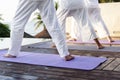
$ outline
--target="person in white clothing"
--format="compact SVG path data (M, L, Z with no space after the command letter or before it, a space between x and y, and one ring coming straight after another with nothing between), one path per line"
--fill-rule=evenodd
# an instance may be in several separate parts
M72 16L75 20L78 26L81 30L82 36L84 39L85 40L94 40L96 42L98 49L100 49L104 48L98 40L96 34L92 25L90 22L90 20L88 18L87 10L86 5L84 1L85 0L59 0L59 7L57 11L57 14L58 20L62 28L63 33L65 34L66 30L65 31L65 26L67 17L71 17Z
M74 59L74 58L69 52L65 41L65 37L62 32L60 28L58 23L56 14L53 2L53 0L20 0L18 5L16 13L11 26L12 26L11 33L11 44L7 54L5 54L5 57L10 58L16 58L18 55L20 51L21 47L22 40L24 31L25 25L27 22L29 18L33 11L35 11L37 9L39 10L43 21L45 24L48 31L51 36L53 41L55 44L60 55L60 57L64 58L67 61Z
M114 42L114 40L112 40L111 36L110 38L110 34L101 16L99 5L98 0L84 0L86 5L87 12L89 20L90 20L90 22L92 25L94 29L95 30L98 37L101 38L107 37L107 38L109 42ZM81 34L80 36L81 32L80 34L81 30L79 29L78 28L80 26L77 25L73 19L73 22L71 28L72 28L71 31L71 35L72 39L70 39L76 41L77 40L81 40L81 36L80 38ZM74 29L75 25L78 27L76 28L75 27Z
M102 18L101 14L98 0L86 0L88 10L88 14L91 22L94 28L97 33L98 37L101 38L107 37L107 38L110 43L115 41L113 40L112 39L106 25Z

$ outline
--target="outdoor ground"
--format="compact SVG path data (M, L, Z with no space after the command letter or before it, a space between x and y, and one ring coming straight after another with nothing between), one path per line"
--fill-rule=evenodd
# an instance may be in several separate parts
M69 45L69 50L71 53L72 54L77 55L94 56L103 56L108 58L109 59L94 70L89 71L74 69L61 68L45 66L32 65L26 64L16 63L0 61L0 80L120 80L120 45L111 45L113 46L108 45L104 45L106 49L100 50L97 49L95 44L75 44L70 44L69 42L68 47ZM56 48L51 48L51 41L47 41L49 42L41 42L24 46L22 47L22 51L26 51L31 52L40 53L40 52L58 54Z

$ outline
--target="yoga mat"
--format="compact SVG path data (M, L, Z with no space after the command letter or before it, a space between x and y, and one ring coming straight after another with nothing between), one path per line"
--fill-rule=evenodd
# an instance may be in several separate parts
M111 43L106 40L99 40L101 44L107 44L116 45L120 45L120 40L115 40L115 41ZM70 43L83 44L97 44L93 41L84 42L77 40L79 41L68 41L66 42Z
M25 52L21 52L17 58L7 58L3 57L4 53L8 52L4 50L1 50L0 53L0 61L6 61L11 62L24 63L38 65L49 66L63 68L68 68L77 69L88 70L92 70L99 66L100 64L107 60L107 58L103 57L96 57L84 56L80 56L74 55L75 57L75 59L70 61L66 61L61 58L60 57L59 55L55 54L51 54L39 53Z

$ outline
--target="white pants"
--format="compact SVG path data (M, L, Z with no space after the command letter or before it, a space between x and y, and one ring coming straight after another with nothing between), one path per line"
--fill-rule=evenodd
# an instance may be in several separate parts
M86 13L86 8L85 7L77 9L62 9L62 7L61 7L59 8L58 9L57 14L58 20L62 28L63 33L65 34L65 30L66 32L65 28L66 22L66 18L72 16L75 20L76 21L79 28L80 32L78 32L78 34L81 33L82 35L82 39L85 41L92 40L96 38L97 38L96 34L93 27L92 26L88 18L87 11ZM74 29L74 26L73 27Z
M110 36L109 32L101 16L100 10L98 6L95 7L97 8L93 7L95 8L89 7L88 8L88 14L91 22L95 30L96 32L97 30L97 34L99 38L103 38L109 36Z
M92 24L94 28L97 32L97 34L99 38L103 38L109 36L110 36L109 32L101 16L100 7L99 9L99 4L98 0L86 0L86 2L88 10L88 15Z
M41 14L42 19L46 26L46 27L52 38L54 43L55 43L59 53L61 57L66 57L64 56L69 55L68 49L65 41L65 36L63 35L58 23L55 12L54 3L53 5L53 0L35 0L37 1L31 0L20 0L15 16L13 20L11 32L11 43L8 53L9 54L17 56L20 51L21 45L22 40L24 31L25 24L26 24L31 14L34 10L39 9Z
M110 35L108 30L101 16L99 5L97 0L84 0L86 5L86 11L87 9L86 13L87 11L88 18L93 27L95 31L97 31L96 35L100 38L103 38ZM75 38L79 40L83 40L81 36L82 35L81 31L82 30L77 27L79 27L75 21L73 19L71 27L71 37L74 38ZM76 27L76 28L73 27L77 26Z

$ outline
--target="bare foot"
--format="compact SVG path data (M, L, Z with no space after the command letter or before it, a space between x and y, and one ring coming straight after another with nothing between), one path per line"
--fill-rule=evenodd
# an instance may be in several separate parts
M102 45L99 41L97 37L95 40L94 38L94 40L97 45L98 50L99 49L103 49L105 47L103 46Z
M115 41L113 40L108 41L111 43Z
M4 57L9 58L15 58L17 57L9 54L5 54Z
M97 47L99 48L97 49L103 49L105 47L101 45Z
M65 61L69 61L74 59L74 57L70 55L66 55L68 56L65 56Z
M73 38L71 38L67 40L71 41L77 41L77 39Z
M53 48L57 47L56 46L54 43L50 46Z
M114 40L112 40L112 39L109 35L107 38L110 43L114 42Z

